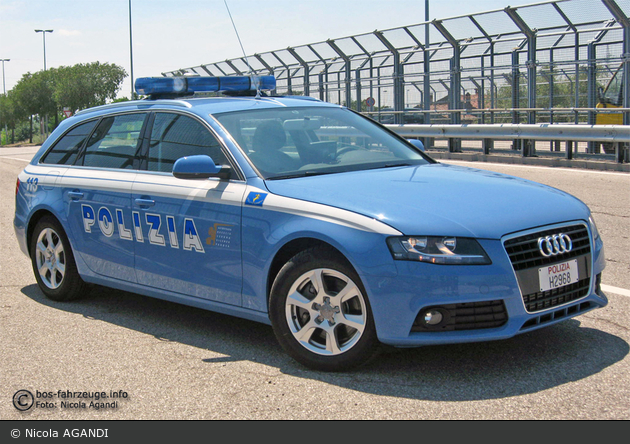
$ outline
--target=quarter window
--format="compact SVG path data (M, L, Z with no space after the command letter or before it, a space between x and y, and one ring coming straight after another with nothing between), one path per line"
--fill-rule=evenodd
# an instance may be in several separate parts
M42 160L41 163L48 164L69 165L73 165L77 157L78 153L84 142L96 125L99 120L93 120L77 126L65 134L46 155Z
M134 160L140 139L141 132L146 113L136 113L135 114L121 115L102 119L87 143L83 164L85 166L106 168L127 169L134 168Z
M172 113L157 113L152 127L148 156L148 171L171 172L175 161L182 157L194 155L209 155L217 165L226 165L228 161L221 149L221 145L205 126L193 118L184 115Z

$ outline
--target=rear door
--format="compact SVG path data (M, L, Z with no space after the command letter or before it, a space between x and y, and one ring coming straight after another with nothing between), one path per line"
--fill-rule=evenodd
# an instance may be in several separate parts
M68 218L75 243L74 248L93 272L103 276L131 282L136 282L134 263L136 233L133 229L131 206L131 188L137 174L138 162L136 154L141 144L141 136L148 113L136 112L102 118L87 140L83 150L73 168L69 168L59 182L64 191L64 197L68 202Z

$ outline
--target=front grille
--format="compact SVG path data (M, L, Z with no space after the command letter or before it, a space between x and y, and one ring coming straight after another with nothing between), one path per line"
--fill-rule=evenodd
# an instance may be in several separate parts
M537 268L573 258L586 254L590 254L590 244L588 232L586 226L582 225L573 225L571 226L550 229L507 240L504 245L515 271L518 271L531 268ZM541 255L538 246L538 239L544 237L561 233L569 235L573 244L572 250L568 253L558 256L545 257Z
M560 288L547 291L523 295L523 299L527 312L534 312L543 310L570 302L579 299L588 295L590 284L590 278L585 278L577 282Z
M451 304L422 309L414 322L411 331L415 332L446 331L473 330L478 329L497 328L505 324L508 318L504 303L502 300ZM432 308L438 309L446 314L444 323L435 327L428 326L422 322L423 313Z
M530 319L524 323L520 330L522 331L557 320L568 317L572 317L590 310L597 306L590 302L584 302L579 304L566 307Z
M580 299L588 295L591 282L590 275L591 251L589 235L586 226L582 224L576 224L563 227L556 227L539 231L510 239L504 242L504 246L517 276L526 310L530 313L548 309ZM555 289L541 292L534 289L539 286L537 269L545 266L567 261L576 258L580 263L580 280L572 284ZM539 238L561 233L567 234L571 238L573 246L570 252L554 256L544 257L539 250L538 243Z

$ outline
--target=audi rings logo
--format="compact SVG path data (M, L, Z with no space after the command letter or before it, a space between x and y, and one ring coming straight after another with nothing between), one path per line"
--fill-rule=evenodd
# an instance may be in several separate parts
M567 234L561 233L560 234L543 237L538 239L538 245L540 253L545 257L555 256L572 251L572 240Z

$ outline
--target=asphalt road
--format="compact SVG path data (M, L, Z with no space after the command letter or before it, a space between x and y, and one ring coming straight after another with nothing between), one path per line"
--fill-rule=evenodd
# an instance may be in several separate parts
M36 285L28 258L19 251L12 225L16 176L34 150L0 148L0 407L0 420L134 419L458 419L630 419L629 349L630 305L630 174L481 164L471 166L512 174L556 186L577 196L591 206L605 243L607 267L602 278L610 300L609 306L563 323L503 341L388 351L369 365L351 373L331 374L310 371L298 365L282 352L269 326L128 293L98 288L78 302L59 303L46 300ZM106 392L110 398L96 402L117 402L116 408L82 408L75 403L96 401L91 398L71 399L75 407L60 406L69 392ZM18 390L29 390L39 404L25 412L17 411L12 402Z

